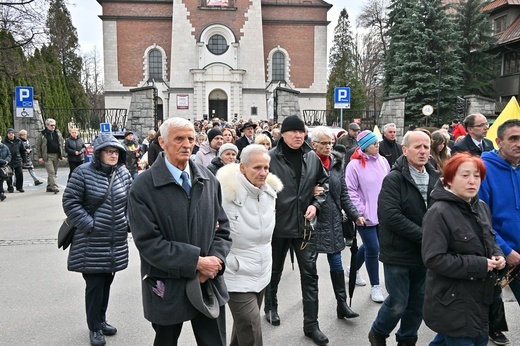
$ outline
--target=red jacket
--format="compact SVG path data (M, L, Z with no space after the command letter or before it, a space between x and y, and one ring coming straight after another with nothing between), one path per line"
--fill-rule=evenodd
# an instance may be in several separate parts
M462 136L466 136L467 133L466 132L463 125L461 124L459 124L455 126L452 131L452 136L453 134L455 141L458 137Z

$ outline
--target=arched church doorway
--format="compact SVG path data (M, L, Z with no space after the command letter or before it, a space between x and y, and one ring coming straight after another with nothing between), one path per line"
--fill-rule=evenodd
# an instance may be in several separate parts
M223 90L219 89L215 89L210 93L209 98L209 114L210 118L216 117L228 120L228 99L227 95Z

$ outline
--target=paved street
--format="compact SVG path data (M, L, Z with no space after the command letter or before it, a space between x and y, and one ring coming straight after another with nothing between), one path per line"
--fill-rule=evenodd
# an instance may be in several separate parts
M25 193L6 194L8 198L0 204L0 276L2 280L0 287L0 345L89 345L84 308L84 282L80 274L66 271L67 252L56 247L56 233L64 217L61 205L62 194L69 168L60 168L58 175L60 194L45 193L45 184L34 188L29 176L25 171ZM154 332L150 325L143 317L141 301L138 252L130 239L130 261L128 269L118 273L113 284L108 314L108 321L119 329L117 336L107 337L107 345L152 345ZM320 309L319 318L321 330L330 338L330 345L368 345L367 334L380 305L372 302L369 296L369 286L357 288L354 296L353 309L361 314L359 318L347 321L336 319L335 302L329 277L326 256L321 255L318 262L320 277ZM279 327L270 326L263 320L264 345L313 345L312 341L304 336L302 330L302 310L298 268L293 271L287 262L279 293L281 323ZM513 341L513 345L520 345L520 322L519 306L512 298L511 292L506 292L506 308L510 330L508 335ZM435 334L423 325L420 331L418 346L427 345ZM189 324L185 324L179 345L195 345ZM346 250L343 257L344 263L349 264L350 252ZM42 179L46 177L44 170L37 168L37 175ZM232 322L228 312L228 337ZM395 345L394 336L390 336L388 345ZM368 280L364 267L361 274Z

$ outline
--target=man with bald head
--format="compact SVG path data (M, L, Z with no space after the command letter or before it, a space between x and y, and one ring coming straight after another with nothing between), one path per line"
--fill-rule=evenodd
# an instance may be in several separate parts
M387 297L380 309L378 315L372 325L369 335L370 346L377 346L386 345L386 340L397 325L401 321L396 337L398 345L405 346L416 345L418 337L417 333L422 321L422 311L424 296L424 286L426 274L426 268L423 264L421 253L422 229L422 219L430 203L430 193L439 177L439 173L428 163L430 152L430 137L422 131L410 131L405 134L402 143L403 155L397 159L390 172L384 179L378 201L379 234L380 248L380 260L384 266L385 285L388 293Z

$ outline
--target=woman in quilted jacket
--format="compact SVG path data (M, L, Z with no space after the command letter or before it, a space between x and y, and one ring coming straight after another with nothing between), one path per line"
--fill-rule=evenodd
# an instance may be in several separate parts
M127 197L132 181L130 174L124 166L126 157L125 149L113 135L102 134L93 142L94 149L93 160L88 164L77 167L73 172L67 184L63 197L63 208L65 213L77 228L70 249L68 259L68 270L82 273L86 286L85 295L87 322L90 332L90 345L105 345L105 335L113 335L117 332L116 328L107 323L106 314L109 299L110 287L116 272L125 269L128 264L128 222L126 216L126 209ZM112 186L109 190L111 177L114 177Z

